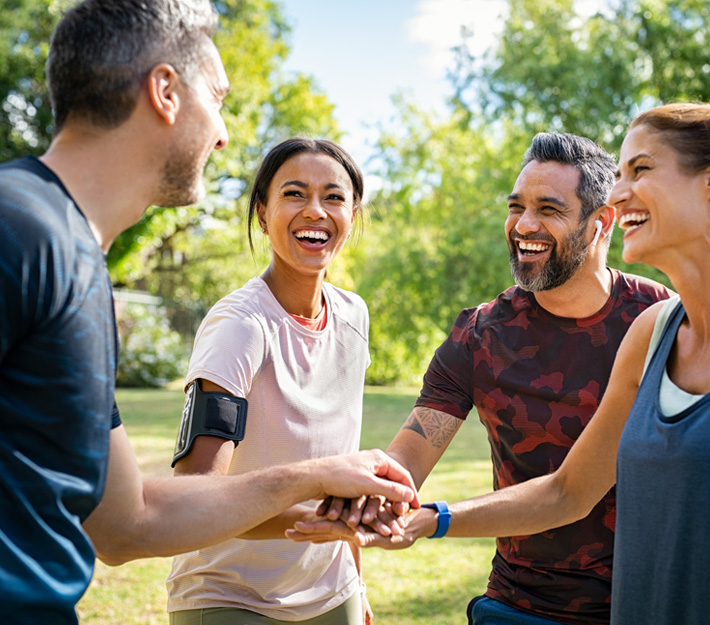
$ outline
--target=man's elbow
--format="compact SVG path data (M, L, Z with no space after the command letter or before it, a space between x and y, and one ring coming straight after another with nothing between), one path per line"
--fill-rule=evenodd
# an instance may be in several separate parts
M111 550L99 551L97 548L96 553L97 558L104 564L109 566L116 567L124 564L134 559L123 552L119 550Z
M85 525L85 529L93 545L97 558L103 563L109 566L118 566L134 560L162 555L153 553L142 541L121 532L104 532Z
M142 554L135 544L129 543L122 539L101 537L89 534L97 557L103 563L111 567L119 566L133 560L151 556Z

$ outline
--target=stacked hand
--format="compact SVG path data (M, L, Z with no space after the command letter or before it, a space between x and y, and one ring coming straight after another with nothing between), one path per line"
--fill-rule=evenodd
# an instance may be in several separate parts
M317 510L317 514L331 521L339 520L347 524L351 529L356 530L361 525L367 527L383 536L402 535L404 525L404 517L411 507L405 502L394 502L381 496L365 496L357 499L347 499L331 497L323 501Z
M308 465L313 476L320 486L321 497L335 496L346 498L356 498L364 495L363 499L372 495L387 497L403 506L410 504L414 507L419 507L420 503L414 483L408 471L381 450L371 450L343 456L334 456L308 461Z
M297 542L308 542L321 543L339 540L351 540L362 547L380 547L386 549L402 549L410 546L419 538L433 534L436 529L436 512L427 508L410 510L409 504L390 501L378 496L372 496L353 499L328 498L324 500L316 512L320 519L307 522L297 522L294 529L286 530L286 536Z

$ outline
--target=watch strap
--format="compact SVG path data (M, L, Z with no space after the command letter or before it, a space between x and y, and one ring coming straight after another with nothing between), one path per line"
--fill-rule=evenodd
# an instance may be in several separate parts
M434 534L428 537L431 539L444 537L449 529L451 518L451 512L450 512L446 501L437 501L432 503L422 504L422 507L435 509L437 512L437 528Z

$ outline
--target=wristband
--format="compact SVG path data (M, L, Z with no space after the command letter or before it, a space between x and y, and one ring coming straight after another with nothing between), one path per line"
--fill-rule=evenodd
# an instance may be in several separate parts
M367 591L367 587L365 583L362 581L360 581L360 594L361 596L365 596Z
M431 539L444 537L448 531L451 519L451 514L446 501L437 501L437 502L426 504L422 504L422 508L431 508L437 510L437 528L434 534L428 537Z

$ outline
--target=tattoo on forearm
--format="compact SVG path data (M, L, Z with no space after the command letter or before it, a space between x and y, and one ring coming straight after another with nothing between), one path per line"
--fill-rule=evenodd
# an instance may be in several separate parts
M459 420L455 417L439 411L427 408L416 408L410 415L402 428L412 430L430 442L433 447L439 448L447 444L456 431L458 426Z

